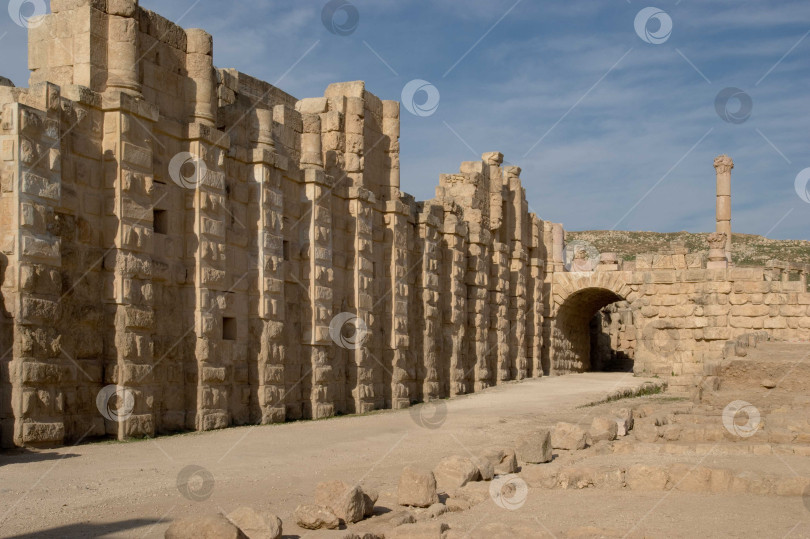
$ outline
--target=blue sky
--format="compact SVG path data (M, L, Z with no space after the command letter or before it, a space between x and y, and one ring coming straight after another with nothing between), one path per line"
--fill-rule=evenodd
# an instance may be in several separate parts
M736 166L732 178L733 230L776 238L810 239L810 206L797 195L794 183L797 173L810 166L808 127L810 123L810 1L794 0L765 2L752 0L673 1L605 0L351 0L360 16L356 30L346 37L330 33L321 21L325 0L219 2L212 0L142 0L140 4L188 27L202 27L214 35L216 66L235 68L273 83L299 98L319 96L330 82L363 79L370 91L385 99L399 99L404 86L413 79L427 80L440 91L440 103L434 114L421 118L403 110L401 143L402 189L421 199L432 198L440 173L457 171L460 161L477 159L485 151L502 151L508 163L520 166L531 209L544 219L564 223L568 230L605 229L708 232L714 228L714 157L722 152L733 156ZM28 83L24 55L26 34L7 17L0 17L0 73L22 86ZM672 19L672 34L661 44L646 43L636 32L633 22L640 10L653 5ZM715 110L715 97L726 87L740 88L754 103L749 117L739 125L724 121ZM659 23L651 20L646 29L655 34ZM731 100L728 111L736 112L739 102Z

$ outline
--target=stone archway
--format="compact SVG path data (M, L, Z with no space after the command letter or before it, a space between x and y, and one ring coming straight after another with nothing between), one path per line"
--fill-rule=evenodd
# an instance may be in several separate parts
M638 296L637 292L620 277L618 272L597 272L593 273L565 273L555 274L552 286L554 300L550 316L547 321L548 349L548 364L543 367L550 374L562 374L574 372L583 372L591 370L591 329L590 324L596 313L606 306L619 301L627 301L633 309Z

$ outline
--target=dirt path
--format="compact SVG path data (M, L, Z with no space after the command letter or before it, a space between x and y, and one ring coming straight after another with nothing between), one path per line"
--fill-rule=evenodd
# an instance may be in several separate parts
M494 445L508 445L527 428L553 424L560 419L589 423L589 414L599 413L599 407L576 408L620 387L638 386L646 380L619 373L589 373L513 383L449 401L419 417L420 408L355 417L226 430L125 443L102 443L33 453L0 455L0 536L9 537L161 537L171 521L183 516L231 510L244 505L276 513L283 519L286 537L318 537L321 533L305 533L293 523L292 513L298 503L310 503L315 486L321 480L340 479L380 489L378 506L395 508L396 483L403 465L413 463L432 468L440 458L453 454L466 455ZM810 516L800 499L772 499L754 496L714 497L709 505L703 496L673 493L660 500L664 493L557 491L533 491L523 509L509 513L488 502L482 509L443 516L454 529L469 529L491 521L520 522L555 534L579 526L594 525L645 534L649 537L690 536L744 537L754 530L762 537L782 537L794 527L792 537L801 537L801 518ZM208 499L196 502L182 496L176 485L178 474L189 464L206 468L214 479Z

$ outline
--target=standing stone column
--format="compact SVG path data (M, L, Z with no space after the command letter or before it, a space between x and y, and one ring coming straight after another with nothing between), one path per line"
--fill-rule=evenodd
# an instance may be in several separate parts
M207 125L215 125L214 92L215 84L213 62L213 44L211 35L200 29L186 29L187 41L186 67L188 74L186 81L187 88L186 97L188 101L190 121L203 123Z
M724 154L715 158L714 165L716 172L716 233L726 233L726 257L729 262L731 261L731 244L732 240L731 231L731 195L730 191L731 181L731 171L734 167L733 160L728 156Z
M107 89L117 89L137 96L141 96L141 89L139 72L138 33L138 22L136 18L138 9L137 0L120 0L116 2L110 2L107 9L109 15L108 22L107 65L108 72L107 81Z

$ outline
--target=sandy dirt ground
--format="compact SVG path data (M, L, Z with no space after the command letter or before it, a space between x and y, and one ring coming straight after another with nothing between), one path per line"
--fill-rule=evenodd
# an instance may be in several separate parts
M559 420L589 424L591 417L618 404L581 408L618 388L638 386L646 380L621 373L589 373L509 383L480 393L442 402L444 407L382 412L366 416L228 429L123 443L99 443L25 453L0 453L0 537L160 537L173 520L187 516L230 511L242 505L275 513L283 520L285 537L322 537L324 532L309 532L296 527L292 513L298 504L312 502L314 489L319 481L338 479L379 489L378 512L396 509L396 486L401 470L407 463L432 468L442 457L455 454L468 456L492 446L512 446L516 437L534 427L551 426ZM564 538L580 527L591 526L629 537L810 537L810 510L801 497L691 494L677 491L655 492L588 490L548 490L531 488L524 506L512 512L487 501L469 511L444 515L440 519L455 530L468 531L494 523L521 524ZM179 472L191 465L206 468L212 478L209 498L197 501L184 497L176 485ZM621 401L622 406L667 399L659 395ZM623 459L656 457L625 455ZM357 526L368 528L374 518Z

